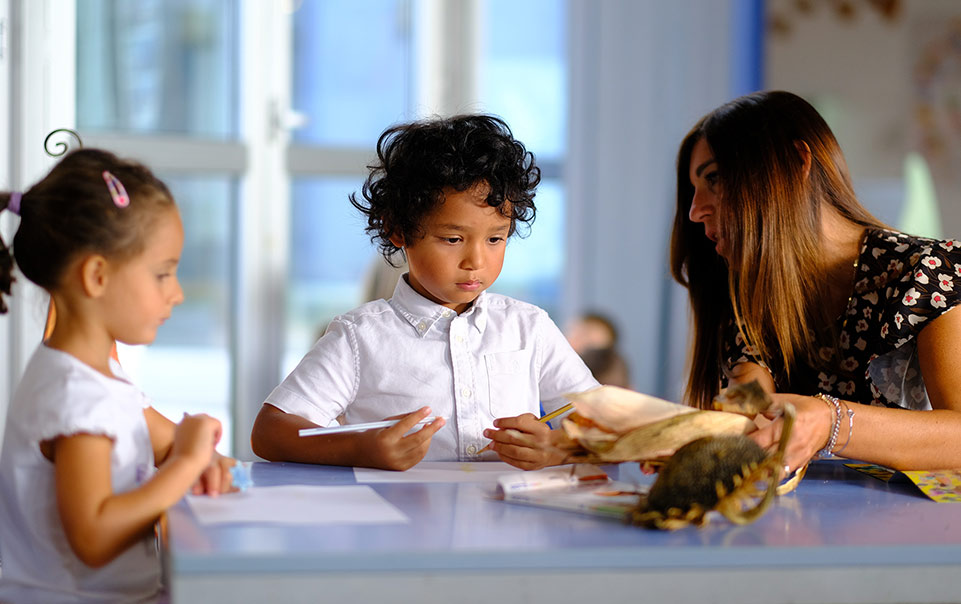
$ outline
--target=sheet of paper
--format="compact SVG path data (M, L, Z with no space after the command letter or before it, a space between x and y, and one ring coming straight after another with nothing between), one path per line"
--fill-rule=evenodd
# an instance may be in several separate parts
M324 486L292 485L253 487L242 493L232 493L215 497L187 495L186 500L200 524L247 523L292 524L368 524L409 523L411 519L368 486L358 485Z
M399 472L364 468L354 468L355 479L359 483L407 482L435 482L458 483L463 482L496 483L499 476L509 473L518 472L517 468L503 462L422 462L407 470Z

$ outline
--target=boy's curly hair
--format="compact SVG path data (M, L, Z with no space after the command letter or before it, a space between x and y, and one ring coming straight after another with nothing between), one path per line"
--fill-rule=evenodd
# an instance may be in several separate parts
M535 217L534 194L541 177L533 156L520 141L516 140L504 120L490 115L473 114L414 122L390 127L380 137L377 144L378 163L367 167L370 171L362 190L363 200L353 193L349 196L351 204L367 216L368 225L365 230L378 245L385 259L392 264L392 257L400 250L389 239L397 234L407 241L421 237L424 220L443 200L443 189L449 187L462 192L479 183L486 183L490 188L485 202L511 218L510 234L515 233L517 220L530 226Z

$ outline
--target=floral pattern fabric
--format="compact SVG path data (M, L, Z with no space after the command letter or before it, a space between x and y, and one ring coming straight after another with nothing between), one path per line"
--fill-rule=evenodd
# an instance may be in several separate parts
M757 360L755 349L744 342L738 330L732 325L726 341L725 359L728 368L742 362L760 363L772 371L779 391L810 395L821 392L859 403L919 409L930 408L916 353L916 337L926 325L961 302L961 242L916 237L893 231L873 228L866 231L857 266L853 291L843 316L836 349L841 355L836 360L833 347L822 350L823 364L792 369L790 383L786 383L774 361Z

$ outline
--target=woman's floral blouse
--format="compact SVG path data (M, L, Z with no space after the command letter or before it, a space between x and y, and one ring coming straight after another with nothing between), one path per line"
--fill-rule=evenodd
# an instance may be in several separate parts
M854 287L843 318L836 349L841 357L835 361L835 348L822 348L823 364L792 369L790 383L786 383L774 360L765 361L756 358L732 323L726 342L725 358L728 368L740 362L758 362L772 371L779 391L810 395L822 392L860 403L922 409L930 407L918 363L916 337L927 324L961 302L961 242L954 240L939 241L881 229L867 229L856 269Z

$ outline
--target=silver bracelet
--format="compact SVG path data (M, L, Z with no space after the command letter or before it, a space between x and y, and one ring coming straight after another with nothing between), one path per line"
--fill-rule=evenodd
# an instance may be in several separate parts
M833 406L833 418L830 436L824 448L817 452L816 458L828 458L833 457L833 449L836 443L840 428L841 414L840 402L838 398L820 392L816 397L822 400L831 407Z
M851 438L853 434L853 418L855 414L855 411L849 407L846 401L841 401L845 408L848 417L849 423L849 429L846 441L842 447L834 455L840 455L846 448L851 441Z

